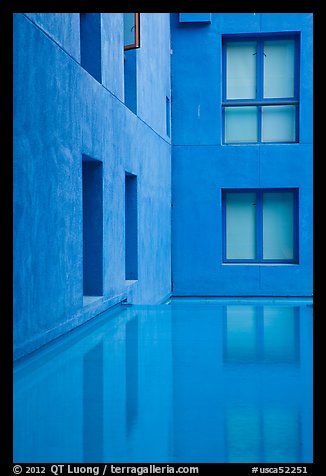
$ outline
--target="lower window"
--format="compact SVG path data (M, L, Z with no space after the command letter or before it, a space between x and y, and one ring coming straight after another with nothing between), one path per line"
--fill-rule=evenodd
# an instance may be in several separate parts
M223 214L223 262L267 262L298 263L298 191L294 189L224 189L222 192Z

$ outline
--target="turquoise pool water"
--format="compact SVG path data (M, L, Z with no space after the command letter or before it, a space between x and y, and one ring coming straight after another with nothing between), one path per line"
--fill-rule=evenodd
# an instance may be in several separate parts
M18 361L14 367L14 462L143 462L258 462L312 462L312 305L310 300L214 299L174 299L170 303L156 306L122 306L107 312L29 356Z

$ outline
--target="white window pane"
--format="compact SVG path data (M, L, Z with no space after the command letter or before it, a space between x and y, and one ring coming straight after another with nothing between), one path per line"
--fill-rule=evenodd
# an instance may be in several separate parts
M290 106L266 106L262 107L262 142L295 142L296 138L296 106Z
M226 255L227 259L256 259L256 193L235 193L231 192L226 194Z
M257 142L258 138L257 111L257 107L253 106L244 106L242 107L229 107L225 108L225 142L228 143L251 142Z
M295 44L294 40L278 40L274 41L266 41L264 44L264 98L286 98L294 97L294 66Z
M294 248L293 250L294 234L293 218L294 208L294 198L292 192L265 192L263 195L263 259L271 259L290 260L294 258Z
M226 83L226 99L251 99L256 98L256 55L257 47L256 42L227 43L226 54L226 70L227 74Z

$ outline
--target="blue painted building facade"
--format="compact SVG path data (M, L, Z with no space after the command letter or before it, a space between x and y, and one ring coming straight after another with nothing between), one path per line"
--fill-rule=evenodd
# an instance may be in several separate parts
M172 243L173 294L181 296L312 296L312 197L312 15L304 13L230 13L194 14L171 14L172 46L172 103L173 125L172 170L172 196L173 204ZM292 63L292 92L266 93L269 74L272 85L286 82L284 71L288 65ZM269 239L275 243L277 239L293 241L291 253L270 250L264 259L265 248L270 247ZM278 115L273 124L268 124L267 113L284 108L295 117L292 121ZM248 239L257 251L231 249ZM281 236L290 221L285 209L291 207L293 225L286 238ZM230 116L232 105L239 106L232 109L247 116L237 122ZM238 78L240 85L228 69L237 76L237 68L248 71L248 76ZM292 42L293 52L279 53L288 42ZM239 198L241 193L249 199L252 210ZM258 125L249 126L254 108ZM278 196L279 201L293 200L292 206L276 204ZM277 206L284 218L275 218ZM244 86L256 88L252 95ZM274 58L274 63L268 63L269 58ZM232 205L230 198L239 202ZM250 226L255 237L250 237ZM295 132L284 133L287 128ZM256 220L248 215L256 214ZM226 254L230 245L230 257ZM231 91L228 99L227 86ZM240 91L234 91L237 85Z
M170 15L145 13L141 17L141 48L124 52L123 13L89 14L89 23L77 13L14 13L14 333L15 353L17 357L36 348L125 299L133 303L156 303L170 296L171 286L171 139L167 133L166 102L170 97ZM126 257L126 247L130 250L131 258ZM93 289L86 284L96 281Z
M162 302L171 295L206 296L312 296L312 14L192 14L140 13L140 48L124 50L124 13L16 13L14 20L14 353L17 358L41 346L120 302L152 304ZM262 143L263 132L259 133L260 143L225 143L225 115L223 42L236 38L256 45L265 34L294 35L297 46L296 93L286 106L296 113L296 136L293 143ZM282 225L287 212L294 215L292 234L294 246L287 262L264 262L262 258L241 262L228 260L226 255L231 191L254 195L264 217L266 199L281 198L282 217L270 222ZM255 107L262 118L265 103L234 107ZM293 200L286 210L285 197Z

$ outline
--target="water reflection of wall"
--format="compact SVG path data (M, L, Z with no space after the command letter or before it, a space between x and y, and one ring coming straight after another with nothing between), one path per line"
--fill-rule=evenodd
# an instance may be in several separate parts
M286 461L293 462L301 461L301 423L300 400L296 392L300 390L298 367L300 363L300 308L291 306L226 306L223 321L223 362L227 369L229 365L229 373L228 397L225 404L225 421L226 459L231 462L269 461L274 462Z
M223 461L225 452L224 445L223 412L223 380L222 363L223 307L208 304L188 306L172 305L173 375L173 440L174 456L177 461L190 462L206 462Z
M223 322L223 360L225 363L230 362L239 362L245 363L249 361L256 362L261 361L273 363L299 363L299 323L299 315L300 307L278 306L261 306L239 305L237 306L226 306Z
M312 336L311 309L305 306L207 305L126 308L112 319L103 317L70 334L57 347L53 345L26 362L16 366L14 400L14 458L16 462L85 462L104 461L127 462L174 462L273 461L309 462L312 454L311 392Z
M82 383L83 389L83 456L84 461L95 462L103 460L103 370L103 342L102 340L83 355L83 379Z
M199 307L196 312L181 311L173 313L174 347L174 444L176 455L183 461L217 462L221 461L238 462L311 461L312 424L311 419L312 394L311 377L311 310L305 306L273 305L238 305Z
M149 458L154 462L167 460L170 447L172 399L171 394L171 324L167 307L163 320L160 312L150 311L139 314L129 309L110 320L100 319L98 324L86 324L84 331L72 332L56 349L53 345L46 351L16 368L14 397L14 460L30 462L92 462L101 461L130 462L143 461Z
M126 323L125 334L125 344L126 348L125 355L125 371L126 393L126 431L127 435L130 433L137 420L138 414L138 408L139 400L138 396L139 364L139 341L138 336L139 332L138 317L136 315Z
M226 408L225 419L225 427L226 449L227 461L232 462L301 462L301 426L299 409L296 407L270 404L263 408L255 405L247 404L242 405L238 404L231 404Z

